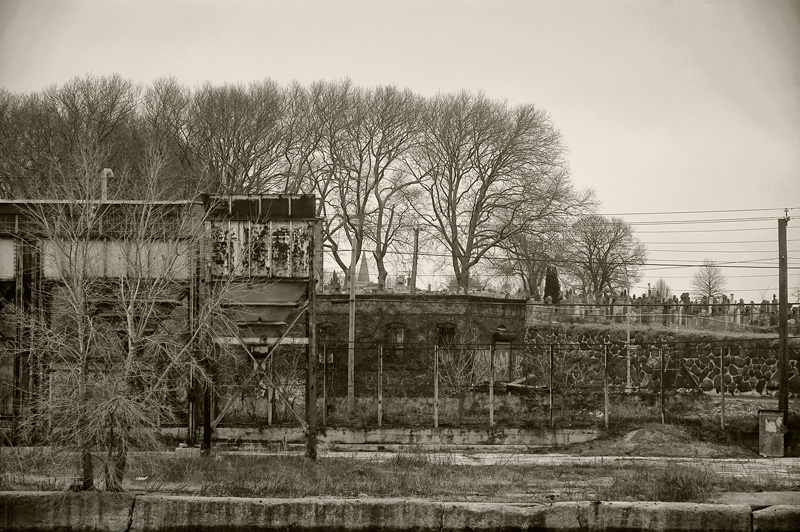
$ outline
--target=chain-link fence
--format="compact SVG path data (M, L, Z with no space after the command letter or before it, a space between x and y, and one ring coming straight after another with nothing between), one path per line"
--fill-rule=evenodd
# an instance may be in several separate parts
M776 408L779 377L776 342L714 343L713 342L644 344L612 343L483 343L397 344L374 342L320 342L316 369L318 405L317 420L322 426L364 428L390 427L539 428L593 428L628 422L665 422L690 419L710 421L724 426L727 418L742 416L742 408L733 405L743 401L755 427L757 408ZM245 387L229 385L226 394L238 393L242 396L225 419L226 424L296 424L304 417L305 348L292 348L277 352ZM800 388L799 348L790 349L788 382L792 396L789 409L794 410Z
M744 347L730 342L716 345L708 342L651 345L566 343L403 345L358 342L353 345L353 377L348 379L349 344L343 342L321 346L318 382L327 409L317 417L329 425L435 427L591 427L626 421L663 422L683 418L706 419L725 425L726 404L742 399L754 405L777 403L778 372L777 347L770 341ZM800 374L797 348L790 351L789 378L791 392L800 392ZM347 397L352 392L352 408Z

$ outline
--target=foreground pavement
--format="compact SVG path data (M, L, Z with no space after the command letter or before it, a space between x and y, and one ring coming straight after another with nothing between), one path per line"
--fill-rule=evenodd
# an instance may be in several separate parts
M791 490L800 490L800 458L715 458L669 457L601 456L578 456L566 454L531 454L510 452L434 452L424 454L430 460L453 465L531 465L554 466L612 466L649 465L666 467L671 466L684 466L696 468L703 468L711 472L735 479L768 479ZM360 451L331 451L323 450L318 455L323 458L344 458L381 461L389 460L398 453L379 451L374 452Z
M80 493L24 492L0 492L0 530L23 532L35 531L92 530L97 532L240 531L294 530L317 531L468 531L625 531L787 531L800 529L800 506L775 506L759 509L743 504L711 504L632 502L567 502L544 504L457 503L412 499L330 498L266 499L178 496L146 494L89 492Z

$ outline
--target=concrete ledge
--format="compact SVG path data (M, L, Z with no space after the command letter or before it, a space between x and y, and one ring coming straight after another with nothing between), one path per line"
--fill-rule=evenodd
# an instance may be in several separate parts
M800 506L778 505L753 512L753 520L752 531L796 531L800 530Z
M351 499L329 498L267 499L97 493L0 492L0 530L20 532L69 530L107 532L226 531L311 530L460 531L532 530L551 531L605 530L624 531L704 531L800 530L800 506L777 506L754 512L746 505L731 505L641 502L571 502L548 504L455 503L413 499Z
M267 530L343 530L362 531L379 529L386 530L440 530L442 519L442 504L421 500L381 499L249 499L222 497L169 497L143 496L138 499L134 510L132 532L152 532L168 530L222 531Z
M569 502L565 503L555 503L546 510L543 530L563 531L568 530L607 530L692 531L737 531L746 532L751 530L751 511L748 505L730 505L648 502Z
M135 498L133 493L81 492L0 492L0 530L11 532L36 531L126 531L129 525Z
M515 428L473 429L442 427L437 429L429 428L380 428L356 429L329 427L320 431L317 437L318 444L324 446L345 445L426 445L445 446L516 445L530 447L549 447L590 441L598 438L601 431L593 429L523 429ZM305 434L300 427L267 427L259 429L243 427L218 427L214 432L214 439L219 442L249 442L265 444L298 445L305 445ZM184 440L186 429L162 429L162 434Z

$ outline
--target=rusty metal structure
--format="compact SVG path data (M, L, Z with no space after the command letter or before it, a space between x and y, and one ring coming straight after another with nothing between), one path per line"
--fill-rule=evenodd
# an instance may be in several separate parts
M206 195L192 201L148 202L164 214L165 224L169 224L170 212L188 214L198 232L192 236L165 227L161 236L148 241L146 253L152 262L149 267L157 269L159 254L178 253L177 260L173 259L175 290L164 294L160 304L174 306L176 315L184 316L186 330L190 332L199 325L199 308L210 298L216 298L235 327L213 341L241 351L241 356L252 358L255 372L278 346L288 344L306 346L309 360L314 360L315 285L322 272L321 240L316 217L316 201L313 195L260 195L222 196ZM45 317L58 283L54 236L38 229L30 213L41 208L69 210L77 204L85 209L90 208L99 221L96 232L84 241L91 250L90 274L102 279L128 275L123 257L128 244L116 233L112 221L122 224L135 208L145 202L100 200L84 202L49 200L0 200L0 348L13 355L0 358L0 422L10 429L21 412L37 370L26 362L24 332L11 316L12 311ZM204 445L209 445L211 430L224 418L226 406L217 403L212 393L205 393L203 408L196 408L193 397L189 395L188 432L191 441L202 424ZM309 364L306 393L311 406L315 404L313 364ZM304 427L309 431L312 450L315 423L313 407L308 409ZM299 330L298 324L305 324L305 331Z

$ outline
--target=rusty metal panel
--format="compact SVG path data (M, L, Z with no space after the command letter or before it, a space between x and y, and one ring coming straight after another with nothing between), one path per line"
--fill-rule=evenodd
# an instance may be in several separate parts
M250 274L259 277L270 277L272 273L270 252L271 248L271 239L269 233L269 224L255 223L251 223L249 231L249 258Z
M7 280L13 279L15 275L15 241L11 238L0 238L0 279Z
M291 252L292 248L291 241L291 221L271 221L270 226L272 257L272 268L273 276L278 277L292 277L292 269Z
M228 221L228 230L230 245L230 254L233 274L236 276L241 276L245 274L244 263L245 250L243 241L246 237L245 232L247 221L243 224L242 222Z
M262 224L245 221L232 221L212 222L210 231L212 250L212 274L216 276L273 277L283 278L292 277L306 278L309 274L309 255L313 226L308 222L294 222L281 220Z
M312 228L309 223L297 222L292 225L291 241L292 243L291 257L292 265L291 269L293 277L309 277L309 256L311 244L313 227Z
M211 244L211 273L215 276L222 276L226 277L230 275L230 252L227 231L227 222L218 222L216 223L208 222L208 231Z
M240 197L208 197L207 207L210 219L207 226L211 249L211 274L218 277L281 278L308 278L312 252L321 251L321 246L311 249L313 234L317 226L313 216L314 196Z

